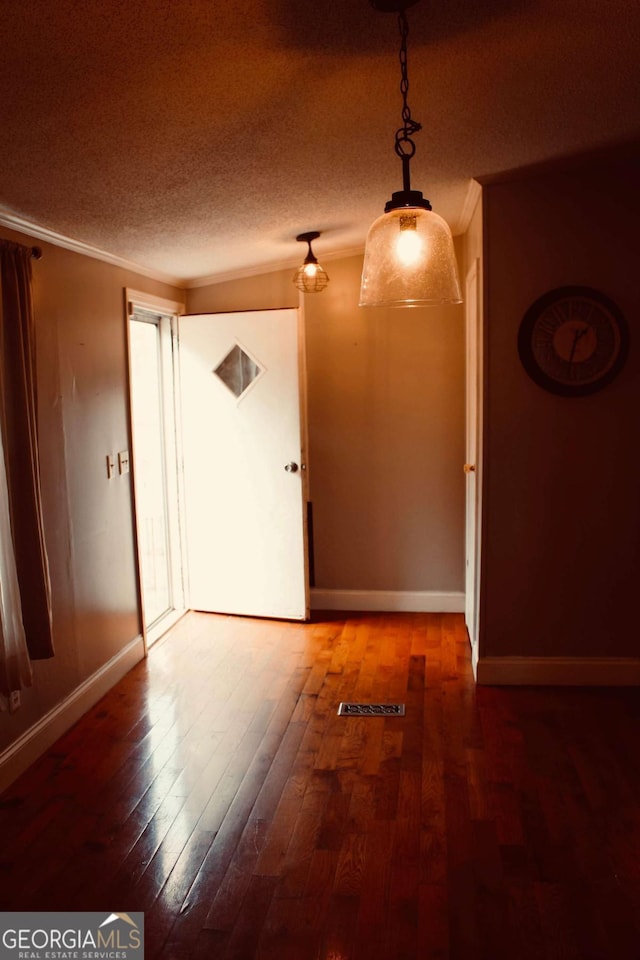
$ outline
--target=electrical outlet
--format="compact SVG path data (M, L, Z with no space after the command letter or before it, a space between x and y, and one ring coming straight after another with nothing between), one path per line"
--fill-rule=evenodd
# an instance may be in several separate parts
M111 454L107 454L106 456L107 472L107 476L110 480L115 474L115 457Z
M10 692L9 699L9 712L13 713L19 709L21 705L21 695L19 690L15 690Z
M121 475L129 473L129 452L126 450L118 452L118 468Z

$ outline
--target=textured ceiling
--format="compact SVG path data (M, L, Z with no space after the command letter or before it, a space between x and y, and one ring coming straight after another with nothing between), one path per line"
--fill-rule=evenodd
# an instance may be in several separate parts
M320 256L361 247L368 227L401 182L401 166L393 151L394 130L401 124L396 16L375 12L366 0L135 0L0 0L3 40L0 61L0 206L5 212L185 282L294 260L303 252L294 236L310 228L324 231L314 250ZM640 128L640 5L634 0L423 0L408 11L410 102L413 116L423 123L412 168L413 186L422 190L455 230L459 230L469 179L637 138Z

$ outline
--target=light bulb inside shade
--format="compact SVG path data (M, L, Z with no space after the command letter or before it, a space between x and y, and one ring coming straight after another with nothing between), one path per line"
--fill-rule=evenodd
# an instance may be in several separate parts
M402 207L389 211L377 219L370 228L366 244L359 306L416 306L462 302L452 235L448 225L438 214L420 207Z
M302 264L296 272L293 278L293 282L300 291L306 293L322 292L329 283L329 276L321 265L316 262L308 262Z
M402 265L408 267L412 266L418 262L422 254L422 250L424 243L422 237L418 234L417 227L417 218L414 216L401 216L399 220L399 230L395 244L395 251L397 258Z

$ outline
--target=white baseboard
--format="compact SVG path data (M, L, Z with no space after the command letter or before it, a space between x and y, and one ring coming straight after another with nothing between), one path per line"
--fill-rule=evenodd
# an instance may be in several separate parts
M0 754L0 791L5 789L61 736L134 666L144 657L143 637L137 636L67 697L53 708Z
M634 658L510 657L480 657L477 666L477 683L483 685L549 685L594 686L633 686L640 685L640 659Z
M315 610L400 612L463 612L465 604L464 592L400 591L358 590L340 590L317 588L311 588L311 608Z
M478 646L477 642L475 643L471 643L471 661L473 676L477 684L478 681L478 669L479 659Z

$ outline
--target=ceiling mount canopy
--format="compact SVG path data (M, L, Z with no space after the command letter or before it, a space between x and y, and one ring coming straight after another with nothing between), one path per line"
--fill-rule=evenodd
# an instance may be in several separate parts
M311 243L322 235L317 231L309 231L298 235L295 241L308 243L308 252L302 264L295 273L293 280L296 287L302 292L310 293L321 292L328 284L329 278L325 270L319 263L312 250Z
M422 127L412 116L408 101L409 84L407 58L407 41L409 28L405 10L418 0L369 0L375 9L386 12L397 12L401 42L399 57L401 70L402 122L395 135L395 151L402 162L403 188L395 192L385 206L385 213L374 222L367 235L359 306L417 306L461 302L460 286L451 231L445 221L433 211L430 203L421 192L411 188L410 163L416 149L413 137Z
M383 12L394 12L398 13L414 5L419 1L417 0L370 0L370 5L377 10Z

